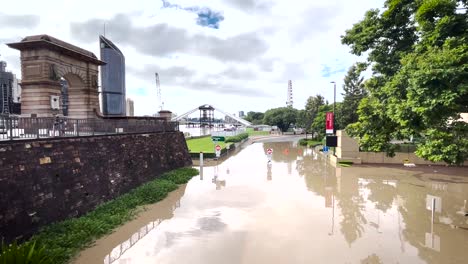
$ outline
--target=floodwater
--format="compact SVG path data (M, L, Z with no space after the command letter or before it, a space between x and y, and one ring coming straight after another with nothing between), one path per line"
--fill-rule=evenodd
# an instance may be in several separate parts
M298 148L294 142L264 142L250 145L215 166L204 168L202 175L195 177L163 201L151 206L137 219L120 228L109 236L98 241L95 246L83 251L75 263L83 264L178 263L233 263L446 263L468 263L468 199L468 170L464 168L428 167L405 168L401 166L354 166L346 168L336 168L327 163L323 156L310 149ZM267 163L265 152L268 147L274 150L271 164ZM435 203L433 218L431 207Z

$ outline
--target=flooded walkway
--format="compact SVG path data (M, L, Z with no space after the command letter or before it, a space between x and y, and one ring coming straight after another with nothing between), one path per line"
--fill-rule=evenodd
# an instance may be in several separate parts
M400 166L379 167L357 166L346 168L335 168L327 163L321 155L290 142L264 142L252 144L216 166L204 167L202 175L195 177L160 203L151 206L137 219L125 225L109 236L97 241L96 246L83 251L75 262L79 264L182 263L237 263L468 263L468 197L468 172L466 168L425 167L407 168ZM274 150L272 163L268 165L265 153L267 147ZM434 222L431 209L433 201L435 205Z

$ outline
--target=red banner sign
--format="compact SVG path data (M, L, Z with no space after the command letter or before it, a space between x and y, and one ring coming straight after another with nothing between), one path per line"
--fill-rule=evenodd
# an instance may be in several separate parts
M333 112L327 112L326 115L326 134L333 134L334 132L334 121L333 123L334 116Z

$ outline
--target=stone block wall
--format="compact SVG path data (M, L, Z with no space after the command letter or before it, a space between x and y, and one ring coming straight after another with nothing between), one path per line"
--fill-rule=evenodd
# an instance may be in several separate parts
M15 238L28 237L41 227L50 223L82 215L93 209L98 205L119 196L167 171L174 169L191 165L192 163L183 134L179 132L120 135L26 141L0 142L0 237L4 237L8 241Z
M394 157L388 157L385 152L359 152L359 145L357 140L348 136L345 131L340 130L337 131L338 141L338 145L336 149L336 158L333 158L334 163L338 162L343 160L352 161L356 164L402 164L406 162L413 163L419 165L446 165L446 162L433 162L425 160L419 157L414 153L411 152L407 153L396 152ZM462 165L464 166L468 166L468 160Z
M348 136L344 130L339 130L337 131L336 131L338 138L337 146L336 150L336 154L338 157L347 158L354 158L359 157L359 146L358 141Z

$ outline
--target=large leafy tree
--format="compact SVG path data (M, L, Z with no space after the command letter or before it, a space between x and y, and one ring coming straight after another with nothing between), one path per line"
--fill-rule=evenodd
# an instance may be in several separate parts
M249 111L244 119L250 122L255 125L258 125L262 123L264 117L264 113L260 112L257 112Z
M298 111L295 109L291 107L279 107L281 108L276 108L267 110L265 113L263 121L265 124L273 126L279 126L277 127L283 131L287 131L291 124L295 124L298 116Z
M298 112L298 120L297 125L306 128L307 131L310 131L311 125L316 117L319 111L319 108L325 104L325 100L323 96L321 95L317 95L315 96L311 96L307 99L305 107L305 109Z
M344 78L343 90L344 90L343 97L344 95L343 102L340 114L337 118L339 118L342 125L345 127L349 124L354 123L358 121L358 116L357 111L360 101L368 94L364 88L364 79L361 75L362 70L365 68L365 64L359 63L350 67L347 74Z
M359 121L349 127L348 131L361 139L361 147L368 150L393 152L393 147L390 143L391 139L407 138L412 135L423 135L423 140L418 146L416 154L431 161L444 161L450 164L461 164L468 158L468 124L459 121L460 113L468 111L468 21L466 12L467 0L386 0L383 12L376 10L368 11L363 20L353 26L342 38L342 42L350 46L352 53L357 55L368 54L368 62L372 66L373 76L364 84L371 98L362 101L358 110Z

